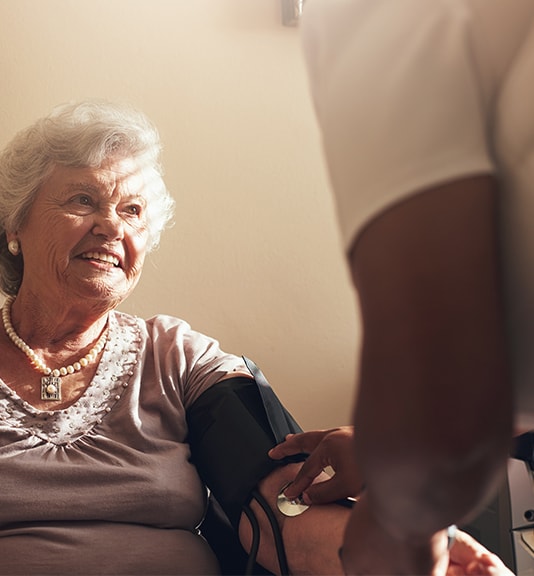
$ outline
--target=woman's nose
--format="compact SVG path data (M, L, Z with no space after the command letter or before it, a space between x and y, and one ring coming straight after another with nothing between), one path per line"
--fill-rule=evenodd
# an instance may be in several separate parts
M92 232L96 235L103 235L109 240L113 240L122 239L124 235L124 223L121 217L113 210L111 210L104 212L97 212L95 215L95 221Z

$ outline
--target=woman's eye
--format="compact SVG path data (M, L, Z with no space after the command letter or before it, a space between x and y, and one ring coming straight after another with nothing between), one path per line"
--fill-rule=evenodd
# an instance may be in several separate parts
M93 203L90 197L86 195L79 195L73 198L73 202L79 204L83 206L89 206Z
M69 199L69 210L75 213L85 214L89 211L94 209L94 203L92 197L86 194L78 194Z
M128 214L132 216L140 216L142 212L142 207L137 204L133 204L131 205L126 206L125 211Z

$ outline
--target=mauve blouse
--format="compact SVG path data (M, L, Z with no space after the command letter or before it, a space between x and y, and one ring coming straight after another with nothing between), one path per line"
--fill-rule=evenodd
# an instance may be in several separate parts
M217 561L196 529L203 517L206 503L206 491L189 459L190 453L187 443L186 410L203 391L231 372L246 369L240 358L222 352L216 341L192 330L183 320L161 315L146 321L118 312L111 312L109 320L109 337L94 378L82 397L67 409L56 411L37 410L22 400L0 379L0 575L74 574L161 575L218 573Z

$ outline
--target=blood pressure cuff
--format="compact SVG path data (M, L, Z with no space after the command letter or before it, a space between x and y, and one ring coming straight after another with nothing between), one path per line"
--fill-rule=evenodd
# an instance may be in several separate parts
M216 384L204 392L188 410L187 419L192 460L202 480L209 488L233 525L237 529L243 508L250 500L252 490L257 486L258 482L276 468L287 463L304 460L306 455L298 455L278 461L272 460L267 454L270 449L284 440L286 434L302 432L295 420L282 405L263 375L251 360L243 358L254 379L243 377L230 378Z

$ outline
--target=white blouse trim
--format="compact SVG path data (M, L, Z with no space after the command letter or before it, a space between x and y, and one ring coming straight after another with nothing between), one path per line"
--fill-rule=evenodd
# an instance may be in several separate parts
M141 339L139 321L135 317L111 312L109 316L108 339L93 379L81 397L73 404L62 410L39 410L25 401L0 379L0 427L5 426L25 431L30 435L57 445L68 445L88 433L109 413L120 400L133 374L133 370L139 359Z

